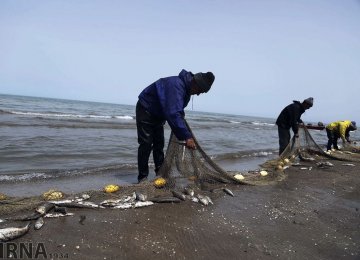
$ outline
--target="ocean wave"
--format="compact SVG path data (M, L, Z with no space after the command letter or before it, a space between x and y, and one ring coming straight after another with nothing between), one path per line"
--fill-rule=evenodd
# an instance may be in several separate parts
M222 160L232 160L244 158L264 157L269 157L275 154L276 154L276 150L250 150L246 151L237 151L239 152L221 154L212 156L211 158L215 160L221 161Z
M48 113L30 112L16 111L12 111L0 110L0 113L7 114L21 115L25 116L41 118L58 118L77 119L81 118L94 119L112 119L129 120L133 120L134 118L133 116L127 115L101 115L81 114L75 114L55 113Z
M8 175L0 175L0 181L3 182L17 182L43 179L46 179L51 177L52 176L42 172L29 172L31 173Z
M123 116L116 116L114 117L118 119L131 120L135 118L131 116L125 116L127 115Z
M251 124L259 126L275 126L275 123L270 123L262 122L255 121L251 122Z
M13 114L9 111L0 109L0 114Z
M265 126L272 126L276 125L274 123L270 123L257 121L245 121L229 120L225 120L223 121L231 124L241 124L248 125Z
M47 179L63 178L70 177L85 175L98 174L105 174L109 172L129 170L133 170L137 168L137 164L121 164L117 165L113 165L100 167L80 169L68 170L47 170L39 171L33 170L0 174L0 182L7 183L35 181Z
M134 124L122 124L107 122L106 123L102 122L75 122L78 124L70 123L58 123L54 122L50 123L46 122L33 123L33 122L29 123L23 122L15 123L8 122L0 124L3 127L40 127L59 128L86 129L136 129L136 125Z

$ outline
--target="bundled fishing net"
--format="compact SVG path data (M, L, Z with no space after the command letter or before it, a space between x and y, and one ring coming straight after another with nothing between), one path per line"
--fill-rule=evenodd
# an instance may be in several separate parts
M193 150L186 148L185 143L178 140L175 135L171 133L169 142L166 153L164 162L157 174L167 179L167 188L183 188L194 184L203 189L208 184L214 184L229 183L240 184L259 185L268 184L272 181L277 181L283 179L285 175L273 170L271 166L271 171L267 172L259 170L246 172L226 171L218 165L207 155L198 142L186 121L186 124L193 136L197 149Z
M339 160L355 162L360 162L360 148L353 145L346 144L348 145L344 146L341 150L332 150L329 154L331 158Z
M194 135L193 136L197 149L193 150L186 148L185 143L178 140L175 135L171 133L163 165L161 167L157 174L167 179L167 185L169 188L178 187L185 187L194 183L200 186L208 183L212 184L217 183L244 183L240 180L237 180L234 175L225 171L219 166L204 152ZM186 121L186 124L191 133L193 134L190 128Z
M360 148L349 144L340 151L325 152L314 140L305 125L301 125L298 132L299 138L293 138L281 155L275 159L267 161L261 165L259 169L247 172L226 171L216 164L204 151L193 134L197 149L193 150L186 148L185 143L181 142L171 133L169 142L164 162L159 172L160 175L168 180L167 185L168 188L183 187L193 184L201 187L205 184L228 183L235 183L255 185L264 185L283 180L286 176L283 172L283 170L293 165L299 165L299 161L305 161L317 163L323 162L330 159L355 162L360 160ZM188 124L186 124L191 133L192 131Z
M306 126L300 126L298 134L299 134L299 138L293 138L292 140L280 156L276 159L268 161L261 165L264 168L270 170L268 171L275 170L281 171L285 168L293 164L296 160L309 161L320 162L329 159L345 161L351 161L353 162L360 161L360 151L359 147L354 146L350 145L345 146L341 151L337 151L325 152L314 140L310 134Z

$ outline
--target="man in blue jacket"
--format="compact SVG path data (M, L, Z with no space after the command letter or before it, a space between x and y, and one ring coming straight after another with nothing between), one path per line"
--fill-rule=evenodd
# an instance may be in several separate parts
M160 79L150 85L141 92L136 107L136 117L138 140L139 145L138 152L138 169L139 173L138 178L139 183L147 179L149 172L148 161L152 150L155 167L157 173L164 160L164 125L166 120L179 141L184 141L187 148L192 149L196 149L195 143L192 135L186 126L184 119L184 109L187 105L190 99L191 95L198 95L209 91L214 81L215 77L212 72L194 74L183 69L178 76L173 76Z
M298 128L299 130L298 124L303 122L300 118L303 113L308 109L313 106L313 99L314 98L310 97L306 99L301 103L294 100L293 103L285 107L281 112L277 119L276 123L278 127L279 141L279 154L280 156L290 142L290 128L292 128L295 137L298 138Z

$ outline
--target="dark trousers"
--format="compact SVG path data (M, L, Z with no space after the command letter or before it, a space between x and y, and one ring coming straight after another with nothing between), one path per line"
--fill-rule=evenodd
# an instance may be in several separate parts
M287 129L280 126L278 126L279 144L279 154L280 156L285 149L289 143L290 141L290 129Z
M326 129L328 140L327 146L327 150L331 150L331 146L333 145L334 149L335 149L339 150L338 149L337 141L339 137L339 135L333 131L332 131L328 129Z
M136 118L138 141L139 145L138 150L138 169L139 173L138 178L139 182L142 179L147 177L149 173L149 169L148 164L151 151L153 151L153 158L155 166L155 172L157 172L161 166L164 160L164 125L165 121L157 118L153 116L138 102L136 106Z

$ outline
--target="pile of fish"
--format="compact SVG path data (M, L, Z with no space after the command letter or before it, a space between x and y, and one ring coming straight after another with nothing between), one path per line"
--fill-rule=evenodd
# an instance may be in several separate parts
M172 190L172 196L166 197L157 197L149 198L142 193L134 192L130 195L126 195L115 199L108 199L103 201L98 204L87 200L91 198L88 194L84 194L79 197L75 197L71 199L48 201L36 208L34 212L29 215L18 217L9 218L5 220L0 220L0 222L5 222L9 220L16 221L27 221L26 225L21 227L8 227L0 229L0 242L6 242L20 237L28 232L30 228L31 221L35 221L34 226L34 230L40 230L45 223L44 218L55 218L75 215L66 211L69 208L82 208L101 209L105 208L122 209L138 208L152 205L155 203L176 203L187 200L195 202L207 206L210 204L214 204L209 196L198 194L195 196L195 191L189 188L185 188L183 192ZM230 196L234 196L231 190L225 188L221 189Z

